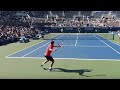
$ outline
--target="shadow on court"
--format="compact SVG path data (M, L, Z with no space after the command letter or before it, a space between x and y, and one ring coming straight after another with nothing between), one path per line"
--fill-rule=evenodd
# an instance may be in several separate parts
M91 72L93 70L91 69L84 69L72 70L61 68L54 68L54 71L58 72L62 72L73 73L78 73L80 75L85 76L83 74L86 72Z
M95 75L91 75L87 76L89 75L84 75L84 73L88 72L92 72L94 70L90 69L84 69L72 70L61 68L54 68L54 71L57 72L62 72L73 73L77 73L82 76L88 77L99 76L107 76L104 74Z
M88 72L92 72L94 70L90 69L84 69L72 70L61 68L52 68L54 69L50 72L60 72L73 73L77 73L82 76L88 77L99 76L107 76L104 74L92 75L85 75L84 73ZM46 68L44 68L44 70L49 70Z

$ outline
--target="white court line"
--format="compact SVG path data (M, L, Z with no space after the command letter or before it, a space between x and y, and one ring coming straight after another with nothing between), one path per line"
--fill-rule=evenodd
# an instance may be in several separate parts
M95 37L105 44L117 53L120 54L120 52L119 52L115 49L106 43L102 40L96 36Z
M7 56L5 57L8 57L12 55L22 51L32 47L41 43L45 42L47 40L40 42L36 44L30 46L26 48L20 50L14 53L10 54Z
M43 47L49 43L51 43L49 42L45 44L44 44L41 46L37 48L26 54L21 57L24 57L30 54L39 49ZM63 36L63 35L60 36L56 38L57 39Z
M24 55L21 57L24 57L28 55L37 50L43 47L49 43L51 42L49 42L35 49Z
M75 45L76 47L78 39L78 34L77 37Z
M44 42L48 40L45 40L36 44L34 44L26 48L20 50L14 53L10 54L7 56L5 57L8 57L12 55L22 51L32 47L38 45L38 44L42 44ZM58 36L54 36L53 38L56 37Z
M109 47L107 46L88 46L76 45L79 47L94 47L96 48L99 47L97 48L102 47ZM68 44L68 46L69 46L69 45Z
M100 60L106 61L104 60L111 61L120 61L120 59L97 59L93 58L95 59L91 59L79 58L53 58L57 60L60 59L62 60L63 59L67 60L65 59L74 60L79 60L83 61L83 60L96 61L100 61L98 60L102 61ZM41 57L5 57L8 58L16 58L20 59L18 58L29 59L43 59L43 60L47 58Z
M109 40L107 41L110 41L112 43L118 45L116 46L120 46L120 45L116 43ZM98 35L103 38L105 37Z
M76 45L77 48L78 47L109 47L107 46L92 46L80 45ZM69 46L74 47L75 45L62 45L65 46ZM45 46L47 46L46 44Z

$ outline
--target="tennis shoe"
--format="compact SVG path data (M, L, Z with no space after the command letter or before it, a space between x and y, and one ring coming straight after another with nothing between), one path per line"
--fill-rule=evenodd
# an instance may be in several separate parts
M49 67L48 71L52 71L54 69L50 68Z

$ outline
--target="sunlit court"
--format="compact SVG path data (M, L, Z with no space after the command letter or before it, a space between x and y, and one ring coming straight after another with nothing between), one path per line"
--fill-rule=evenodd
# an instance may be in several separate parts
M120 69L120 28L119 11L0 11L1 15L0 34L0 79L120 79L120 72L119 67ZM51 42L53 42L53 48L51 48ZM52 60L54 60L53 66L51 66ZM49 61L43 64L47 59Z

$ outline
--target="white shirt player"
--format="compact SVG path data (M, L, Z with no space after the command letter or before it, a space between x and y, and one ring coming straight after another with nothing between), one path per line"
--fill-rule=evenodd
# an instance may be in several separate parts
M81 30L80 29L79 27L78 30L79 34Z
M61 30L61 33L63 33L63 27Z

